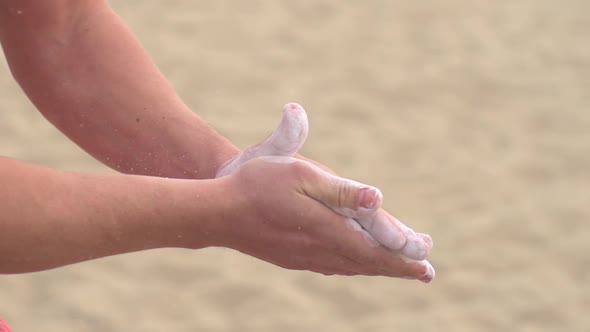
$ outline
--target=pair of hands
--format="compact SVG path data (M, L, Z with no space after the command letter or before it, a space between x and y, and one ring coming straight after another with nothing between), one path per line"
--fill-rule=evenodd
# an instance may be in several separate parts
M303 108L299 104L291 103L283 107L283 118L278 128L263 142L245 150L220 168L217 177L227 177L232 195L232 208L226 210L226 218L237 223L230 226L223 245L289 269L308 270L325 274L356 275L379 275L406 278L429 282L434 278L434 269L426 259L430 253L433 243L429 235L415 232L380 208L382 201L382 194L377 188L336 176L328 169L317 163L293 157L306 140L308 129L307 117Z

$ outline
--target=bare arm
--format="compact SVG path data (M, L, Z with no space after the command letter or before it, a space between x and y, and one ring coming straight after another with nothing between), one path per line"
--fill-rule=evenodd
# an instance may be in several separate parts
M44 116L76 143L100 161L117 170L127 173L183 178L213 178L219 166L238 153L238 149L215 131L185 105L151 60L138 41L103 0L6 0L0 3L0 39L13 75L29 97Z
M0 242L0 273L11 273L37 271L100 257L135 251L165 247L205 247L215 243L212 228L221 221L223 181L211 180L183 180L116 174L97 174L62 172L22 162L0 157Z
M238 149L216 132L186 107L160 73L138 42L103 0L4 0L0 5L0 39L14 76L37 107L50 121L75 142L99 160L120 171L128 173L183 178L213 178L223 163L239 153ZM427 267L414 263L398 264L395 270L376 272L391 275L415 275L417 270L408 268L417 265L421 272ZM271 210L281 210L293 203L285 199L280 205L266 207ZM322 238L329 243L329 236L320 233L317 239ZM346 273L360 273L357 268L350 268ZM338 193L329 191L329 185L323 191L329 195ZM262 172L258 175L266 179L266 174ZM301 252L314 248L308 246ZM316 203L325 201L320 197Z
M62 172L5 158L0 159L0 273L19 273L43 270L106 256L142 250L166 247L202 248L208 246L226 246L289 269L302 269L329 274L360 274L415 278L428 283L434 276L434 269L424 261L408 261L381 246L375 245L364 231L355 227L351 221L335 213L320 202L354 211L359 211L363 191L366 186L320 172L293 157L249 161L232 175L212 180L188 180L117 174L97 174Z

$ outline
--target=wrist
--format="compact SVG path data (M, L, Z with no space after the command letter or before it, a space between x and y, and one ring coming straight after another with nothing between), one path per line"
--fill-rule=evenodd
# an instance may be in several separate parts
M241 150L224 137L221 137L222 142L221 142L216 150L217 152L213 160L213 167L210 178L216 178L221 169L222 169L240 155Z
M171 198L168 202L170 211L174 216L169 219L173 222L164 226L165 231L161 240L162 247L172 247L194 249L216 246L224 246L224 239L227 235L229 212L235 208L235 201L231 196L228 179L222 179L188 180L167 180L174 182L175 189Z

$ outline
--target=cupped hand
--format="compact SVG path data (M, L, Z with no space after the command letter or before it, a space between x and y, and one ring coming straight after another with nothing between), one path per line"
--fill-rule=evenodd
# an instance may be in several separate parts
M366 237L397 254L401 260L411 265L417 260L422 260L434 278L434 270L430 264L424 260L429 255L433 244L432 239L428 234L417 233L382 209L374 206L350 208L345 205L330 203L332 198L340 194L332 186L317 186L317 190L323 192L322 196L317 194L315 199L345 217L353 218L352 225L360 225L365 232ZM264 141L245 150L220 168L217 177L221 177L235 172L250 160L262 157L275 156L289 157L294 155L304 143L308 132L307 114L299 104L289 103L283 107L283 118L278 128ZM337 182L355 183L357 187L363 186L353 181L338 178L329 168L312 160L300 157L302 160L293 158L289 163L294 163L298 160L304 163L322 178L329 182L339 179ZM378 198L374 203L380 206L382 197L378 189L372 187ZM282 158L280 163L287 163L288 159ZM288 205L284 202L281 206ZM267 163L272 160L266 159ZM277 162L278 158L272 161Z
M295 158L272 156L256 158L245 163L224 180L232 197L231 208L225 209L224 218L223 245L288 269L307 270L325 274L356 275L377 275L409 278L429 282L434 276L434 269L425 261L410 260L382 246L350 217L374 214L380 208L382 197L376 188L325 173L312 164ZM336 213L333 209L340 209L342 214Z

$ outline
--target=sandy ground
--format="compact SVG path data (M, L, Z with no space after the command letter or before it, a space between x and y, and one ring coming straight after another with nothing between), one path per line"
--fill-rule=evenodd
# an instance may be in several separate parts
M590 3L583 1L377 1L190 1L116 1L111 2L137 35L189 105L242 148L266 136L278 121L282 104L293 100L306 106L312 127L303 153L332 167L342 175L380 186L385 195L385 208L418 230L432 234L436 244L431 260L437 269L437 279L430 285L395 279L359 277L327 277L304 272L287 271L226 249L210 249L199 252L164 250L113 257L41 273L0 277L0 315L19 331L392 331L590 331L590 114ZM23 96L2 63L0 67L0 154L68 170L108 171L47 123Z

